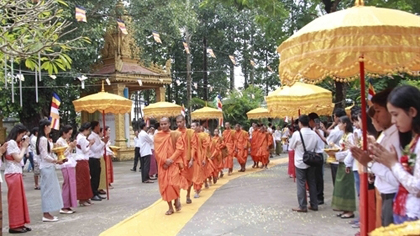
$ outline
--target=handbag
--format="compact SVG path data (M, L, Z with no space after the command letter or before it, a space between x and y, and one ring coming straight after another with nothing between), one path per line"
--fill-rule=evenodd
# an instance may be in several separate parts
M307 151L306 148L301 132L299 130L299 132L304 150L303 158L303 162L308 165L311 166L321 166L323 162L323 157L321 154L317 153L314 151Z

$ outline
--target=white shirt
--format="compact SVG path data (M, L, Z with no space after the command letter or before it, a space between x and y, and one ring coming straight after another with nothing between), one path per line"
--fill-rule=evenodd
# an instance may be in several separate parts
M28 149L28 153L29 152L35 153L36 148L35 150L36 141L37 137L35 135L31 135L29 138L29 145L27 151Z
M86 136L81 133L79 133L76 139L77 141L76 153L75 160L89 160L89 153L90 149L89 142L86 137Z
M66 140L61 137L56 141L56 145L60 147L65 147L65 146L69 147L65 150L64 155L68 161L59 166L61 166L63 168L71 167L75 167L77 163L75 159L75 154L74 156L73 150L71 150Z
M22 174L22 168L20 162L18 162L14 160L9 160L5 159L4 165L5 163L5 169L4 174L13 174L17 173L18 174ZM9 155L13 158L12 154L16 154L19 155L21 151L21 150L18 146L17 142L14 140L10 140L6 143L8 143L7 149L5 155Z
M39 159L38 161L39 158L36 152L36 146L35 148L36 144L37 136L33 135L32 135L30 140L30 144L31 150L33 154L33 159L35 163L39 163Z
M47 138L43 136L43 137L40 138L39 145L39 153L40 151L39 157L40 161L39 164L39 168L41 169L53 167L54 169L55 163L52 163L56 160L55 155L52 154L53 145L51 141L50 143ZM48 152L48 144L50 148L50 152Z
M310 166L306 165L303 161L303 158L304 150L299 132L299 131L297 131L293 133L293 134L289 144L289 150L293 150L295 151L294 158L294 162L296 167L300 169L306 169ZM316 133L309 128L305 127L303 127L300 131L301 131L303 139L304 139L305 146L307 151L314 151L316 148L318 140L317 136L318 136Z
M103 155L105 143L101 140L100 136L94 132L91 132L88 139L91 140L95 140L95 142L90 148L89 154L89 158L91 158L100 159Z
M134 137L135 148L136 147L140 148L140 140L138 136L136 137Z
M268 127L267 130L268 133L272 134L273 132L272 128L270 127Z
M281 139L282 134L280 130L276 130L274 133L274 136L276 141L280 141Z
M420 145L418 142L415 149L416 158L415 167L414 165L413 175L412 175L405 171L400 163L395 164L392 168L392 171L394 175L398 180L406 189L409 193L406 203L406 213L408 217L415 218L415 217L420 218Z
M140 156L142 157L153 154L152 153L151 148L153 144L153 139L143 130L141 130L140 134L139 132L140 148Z
M333 130L331 130L327 138L327 142L329 146L331 142L339 146L340 141L344 133L343 131L339 129L338 125L336 126L335 126ZM332 162L330 163L337 164L338 164L338 162Z
M252 134L254 130L255 129L251 126L249 129L249 133L248 131L249 135L249 138L252 139Z
M151 145L151 149L154 150L154 136L155 135L149 134L150 137L153 141L153 143Z
M346 157L344 161L346 167L351 167L352 169L352 171L358 171L358 161L354 159L354 158L350 152ZM359 140L362 136L362 132L360 129L354 128L352 140L350 140L353 145L355 145L354 140L356 135Z
M395 177L390 169L384 165L376 162L372 164L371 170L375 175L375 180L374 184L380 193L385 194L396 193L398 190L399 182ZM398 131L395 125L393 125L381 133L381 138L378 138L377 142L387 149L390 150L391 145L394 145L395 149L398 153L398 157L401 157L401 151L399 139Z
M323 154L325 146L325 144L323 140L322 140L320 136L318 136L320 135L323 136L324 136L324 132L322 130L318 130L319 134L319 135L318 135L317 133L317 137L318 139L317 144L315 152L318 153L319 153Z

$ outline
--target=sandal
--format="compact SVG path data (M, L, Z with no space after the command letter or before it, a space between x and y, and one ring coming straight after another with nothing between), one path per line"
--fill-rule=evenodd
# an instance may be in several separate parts
M348 215L347 213L342 215L341 214L341 219L348 219L353 218L356 216L354 214Z
M171 209L169 210L164 214L167 215L171 215L175 212Z
M36 190L40 190L42 188L38 187L33 188Z

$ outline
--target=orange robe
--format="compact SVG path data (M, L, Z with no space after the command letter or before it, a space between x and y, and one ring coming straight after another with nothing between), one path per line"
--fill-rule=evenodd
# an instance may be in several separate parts
M233 159L235 154L234 151L235 151L234 136L235 131L230 129L228 131L227 129L223 131L223 136L224 142L228 152L228 154L226 157L225 168L229 168L229 169L233 168Z
M222 147L223 149L224 145L220 137L218 136L214 136L211 141L210 147L212 160L215 167L213 174L213 176L218 176L218 173L222 170L223 170Z
M194 171L194 165L191 167L189 167L189 162L191 159L191 140L194 134L194 130L183 128L185 129L179 129L178 127L177 131L181 132L182 134L180 142L182 142L182 144L184 151L183 156L184 168L181 172L181 188L185 190L189 190L187 189L192 185L193 181Z
M264 165L268 164L269 156L269 149L270 143L269 145L271 135L267 133L263 132L265 133L260 133L260 136L257 143L259 148L258 147L257 155L262 163ZM272 144L272 140L271 138L271 142Z
M192 146L191 155L192 159L193 157L194 173L192 181L194 186L194 190L198 191L201 190L204 180L206 179L205 172L203 164L202 164L206 157L207 153L207 148L209 144L204 134L205 133L195 133L192 138L191 141L191 148Z
M236 131L234 135L234 141L236 152L236 157L238 161L239 165L240 163L241 165L246 163L248 154L248 141L249 137L247 132L242 130L238 130L240 131Z
M206 142L205 155L205 157L206 163L204 167L205 175L206 178L213 176L213 174L215 167L213 162L211 159L212 154L211 151L211 138L209 134L205 133L203 133L204 138L205 136Z
M258 143L260 139L261 133L259 130L254 130L252 134L251 145L251 156L254 162L259 162L260 160L259 155L258 157L257 153L259 149Z
M155 157L157 161L159 175L158 176L159 189L163 200L166 201L171 201L179 198L180 190L180 171L183 167L183 147L181 142L177 142L180 140L181 134L180 132L174 131L167 132L159 131L154 137ZM164 165L167 159L173 160L173 163L166 169L164 169Z

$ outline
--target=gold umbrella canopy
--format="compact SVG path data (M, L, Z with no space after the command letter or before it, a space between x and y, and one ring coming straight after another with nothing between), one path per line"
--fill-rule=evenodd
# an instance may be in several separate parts
M250 119L257 119L270 118L272 117L268 109L260 107L252 110L246 113L249 120Z
M398 72L404 72L414 75L418 75L420 70L420 17L403 11L369 6L364 6L363 0L356 0L356 6L348 9L324 15L314 20L302 28L279 46L277 50L281 57L279 69L279 74L283 85L290 85L301 79L315 83L327 77L331 77L340 82L350 81L359 77L359 57L364 54L365 68L371 77Z
M191 118L194 120L199 120L216 119L222 119L223 117L223 112L217 109L208 107L204 107L202 108L197 110L191 113Z
M165 102L159 102L151 104L143 109L144 117L147 118L153 118L157 119L163 117L174 117L180 115L181 115L181 106L178 105L173 103Z
M268 110L273 117L277 117L279 118L289 116L294 117L298 116L299 109L301 114L308 114L315 111L319 115L331 115L333 110L332 97L332 92L319 86L297 82L292 86L284 86L279 88L267 96L266 100L267 102Z
M119 114L130 113L132 109L132 101L124 97L106 92L104 90L104 84L102 84L102 88L101 92L83 97L79 99L73 101L76 112L85 111L92 113L96 111L103 113L108 113Z

